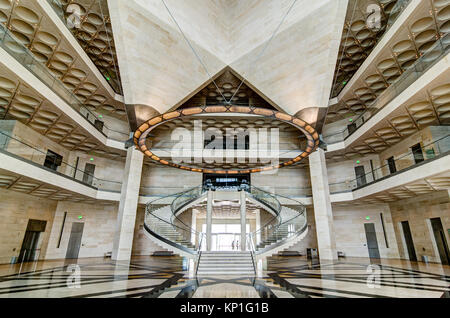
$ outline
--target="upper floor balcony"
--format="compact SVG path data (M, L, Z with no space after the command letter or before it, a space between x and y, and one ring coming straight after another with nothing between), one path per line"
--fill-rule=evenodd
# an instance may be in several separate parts
M117 166L101 162L95 172L89 167L98 162L96 157L94 162L83 156L81 161L69 155L67 160L47 149L31 145L30 137L26 141L0 131L0 185L15 191L14 181L21 178L34 181L19 185L18 189L26 193L57 200L74 197L78 199L85 198L98 200L119 201L121 188L123 171ZM356 177L345 177L348 167L340 166L331 168L342 173L337 177L329 175L329 180L336 180L329 184L332 203L353 201L364 202L388 202L434 191L448 190L450 186L450 135L441 131L441 135L434 135L434 139L427 143L412 146L408 151L387 159L387 164L381 164L375 168L366 159L356 164ZM185 187L177 184L181 171L170 169L175 172L171 177L168 173L157 176L152 176L141 183L140 192L140 203L146 203L156 198L182 191ZM275 175L269 183L256 185L277 194L298 199L308 205L312 205L312 192L307 179L304 188L297 188L278 182ZM173 179L173 186L167 186L169 177ZM369 171L360 167L371 167Z
M121 124L121 120L115 119L104 113L98 111L80 100L80 93L84 93L81 88L77 89L78 94L76 94L68 88L66 80L71 79L70 75L60 78L50 71L48 67L36 58L36 55L20 42L10 31L0 24L0 61L9 72L20 78L20 81L25 82L27 87L31 87L37 92L44 93L49 102L53 104L57 110L69 116L73 120L83 127L105 145L123 149L123 142L129 139L129 134L125 128L126 123ZM4 91L1 102L0 110L4 119L8 114L14 118L20 120L32 118L39 109L36 104L26 101L22 102L24 106L13 111L15 91L18 87L8 80L8 83L0 83L0 87ZM96 98L99 106L103 100L100 96L95 97L91 97L91 103Z
M437 121L442 124L448 123L449 116L446 98L449 92L445 88L448 80L449 64L450 35L447 34L438 40L418 59L405 71L366 108L357 110L346 118L332 124L326 124L324 131L324 141L330 145L329 151L343 150L362 136L366 136L367 131L394 113L396 118L401 115L408 117L418 128L433 124ZM433 82L437 81L439 77L440 89L432 89L431 96L420 105L414 102L413 96L424 90ZM401 133L410 127L404 127L405 121L391 122L395 129ZM397 110L406 104L406 111L401 114ZM347 113L346 108L343 113Z

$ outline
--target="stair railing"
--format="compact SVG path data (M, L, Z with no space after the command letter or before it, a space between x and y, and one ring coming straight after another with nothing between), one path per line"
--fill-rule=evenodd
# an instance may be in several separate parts
M149 233L165 243L182 250L192 255L198 255L198 251L200 251L204 242L204 233L199 232L184 223L181 219L177 217L177 212L188 204L196 200L203 194L202 187L196 187L182 192L165 196L157 199L147 204L144 226ZM171 228L186 242L193 242L193 236L198 244L194 243L192 248L181 243L174 242L163 233L163 229L158 228L158 222L166 225ZM167 211L163 211L162 208L170 207ZM159 210L161 214L157 215Z
M195 272L195 276L197 276L198 271L202 254L203 246L203 242L207 239L205 238L206 234L204 233L200 233L202 234L200 240L198 251L197 255Z
M307 221L306 208L299 202L293 199L281 195L271 194L273 196L283 201L279 214L270 221L255 231L247 234L248 240L253 243L250 246L252 252L256 255L263 253L280 246L283 245L301 235L307 229ZM257 237L261 237L259 244L267 241L267 246L263 246L258 250ZM286 232L286 234L279 234L279 231ZM293 212L289 214L289 210ZM275 225L273 220L276 220Z
M257 274L255 258L256 248L255 248L253 240L252 240L250 235L247 235L246 238L247 243L247 247L249 250L251 255L253 267L254 269L255 275Z

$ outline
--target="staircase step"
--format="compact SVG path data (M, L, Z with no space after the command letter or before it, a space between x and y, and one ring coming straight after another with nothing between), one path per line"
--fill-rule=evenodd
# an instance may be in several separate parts
M234 272L224 271L212 271L210 272L199 272L198 271L197 276L215 276L213 275L222 276L253 276L255 275L254 271L245 271L237 272L239 271Z
M254 267L252 266L229 266L225 267L211 266L201 266L197 269L200 271L204 271L219 270L240 270L253 271Z

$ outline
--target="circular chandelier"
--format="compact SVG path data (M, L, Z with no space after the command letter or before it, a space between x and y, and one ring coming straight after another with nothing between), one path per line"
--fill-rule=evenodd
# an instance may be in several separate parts
M133 139L136 146L148 157L154 161L164 165L188 171L203 173L230 174L251 173L255 173L272 170L292 165L301 161L317 149L319 142L319 136L317 132L311 125L300 119L282 112L277 111L264 108L245 106L232 106L207 106L186 108L166 113L155 117L145 122L135 131ZM198 115L204 115L206 114L231 114L254 115L262 117L275 119L288 124L296 128L306 136L307 141L305 150L296 157L282 163L258 168L248 169L217 170L200 168L189 167L185 165L174 163L163 159L156 155L147 147L146 142L148 136L150 132L159 126L181 118L192 117Z

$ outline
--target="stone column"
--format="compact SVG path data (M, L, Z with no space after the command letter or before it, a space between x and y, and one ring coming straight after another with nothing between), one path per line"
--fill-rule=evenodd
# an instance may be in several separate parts
M208 190L207 199L207 203L206 224L206 237L207 251L211 251L212 247L212 214L213 206L212 208L213 198L213 194L212 190Z
M244 251L246 250L246 192L242 189L240 192L240 208L241 228L241 237L240 242L241 250Z
M63 172L66 175L73 178L76 178L76 175L77 169L80 169L80 167L76 167L77 163L77 154L74 152L70 152L68 157L66 160L67 164Z
M310 175L312 187L314 210L318 245L320 260L337 260L337 252L336 247L334 225L329 186L326 164L325 154L322 149L318 149L317 151L310 155L309 159L310 163Z
M191 243L195 245L197 244L197 239L199 239L198 235L196 233L197 231L197 215L198 211L196 209L192 209L191 222L191 229L196 231L191 233ZM199 241L198 243L200 243Z
M127 150L127 154L120 199L118 216L113 246L112 257L113 260L130 260L131 256L138 203L143 161L144 155L134 147L132 147Z

